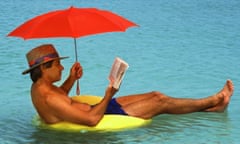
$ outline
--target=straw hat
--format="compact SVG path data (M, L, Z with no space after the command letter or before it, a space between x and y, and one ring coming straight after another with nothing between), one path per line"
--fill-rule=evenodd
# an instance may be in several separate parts
M26 57L29 65L29 69L26 70L22 72L22 74L26 74L30 72L31 70L44 63L57 59L62 59L67 58L69 57L59 57L58 53L52 44L45 44L40 46L39 46L33 49L26 54Z

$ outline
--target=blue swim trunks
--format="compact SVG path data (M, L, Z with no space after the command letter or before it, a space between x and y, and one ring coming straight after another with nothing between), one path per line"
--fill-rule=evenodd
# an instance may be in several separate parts
M115 98L113 98L109 103L107 108L105 114L114 114L127 115L127 113L122 109L120 104L118 103L117 102Z

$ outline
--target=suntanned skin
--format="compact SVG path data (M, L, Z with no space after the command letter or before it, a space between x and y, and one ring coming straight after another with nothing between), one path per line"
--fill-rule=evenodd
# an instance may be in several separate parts
M65 68L61 65L60 60L54 60L51 68L44 68L41 64L40 66L43 74L41 78L36 82L32 84L31 91L32 101L39 115L45 122L50 124L65 121L86 125L91 126L95 126L102 118L109 102L117 91L117 90L110 86L106 89L104 97L100 103L93 107L87 104L74 101L68 96L68 94L76 80L80 79L83 75L83 71L80 63L76 62L72 67L70 71L70 74L66 81L59 87L53 85L53 83L60 80L62 71ZM218 93L208 97L200 99L195 99L175 98L167 96L159 92L155 91L143 94L138 94L134 95L124 96L116 98L117 102L121 105L123 109L128 115L146 119L148 119L160 114L183 114L202 111L209 112L221 112L225 110L229 103L234 90L233 84L231 80L227 80L223 88Z

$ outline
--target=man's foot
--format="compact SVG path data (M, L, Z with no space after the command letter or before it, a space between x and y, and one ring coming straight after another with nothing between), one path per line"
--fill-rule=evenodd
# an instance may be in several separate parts
M227 80L226 83L221 91L219 91L216 95L220 97L224 97L224 100L217 104L217 105L206 110L204 111L211 112L223 112L227 107L230 101L230 99L233 93L234 89L234 88L233 84L231 80Z

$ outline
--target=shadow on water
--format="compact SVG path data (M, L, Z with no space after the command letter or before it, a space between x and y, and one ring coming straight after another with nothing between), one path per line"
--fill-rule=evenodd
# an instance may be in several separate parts
M137 130L132 130L113 132L83 132L85 133L77 132L66 132L58 131L43 129L36 129L36 131L34 131L29 139L31 139L31 142L28 144L60 144L58 143L65 144L75 144L80 143L89 144L93 144L97 143L102 144L109 144L107 143L116 144L122 144L130 141L133 142L135 141L136 143L140 142L138 138L137 140L135 136L132 140L131 135L131 133Z

